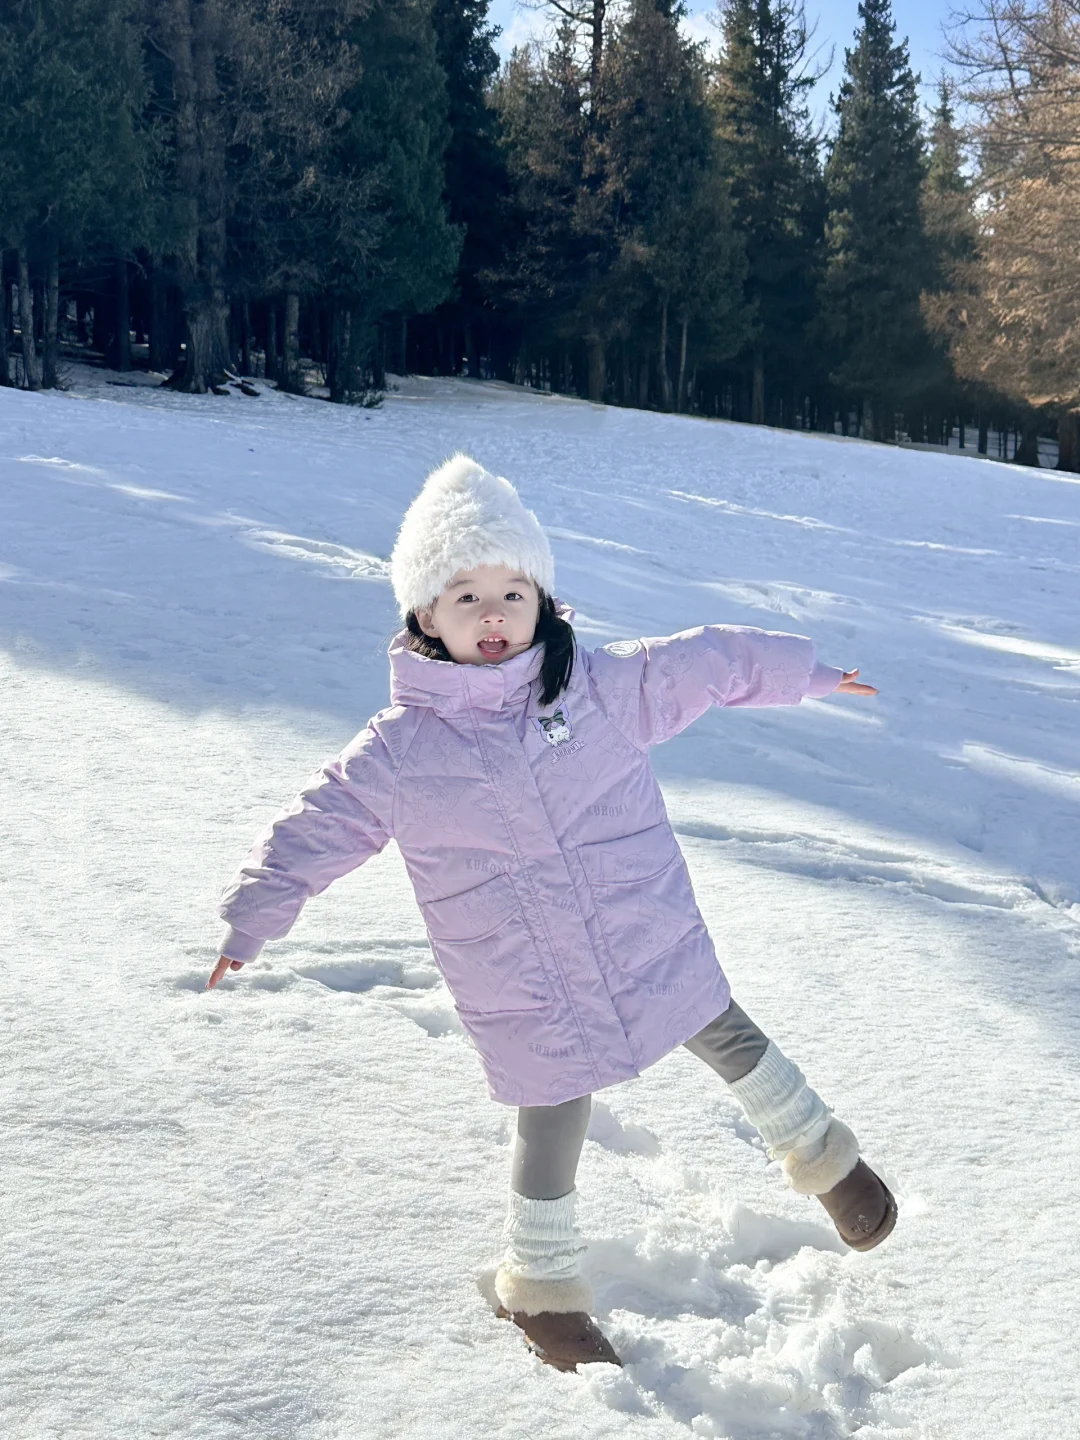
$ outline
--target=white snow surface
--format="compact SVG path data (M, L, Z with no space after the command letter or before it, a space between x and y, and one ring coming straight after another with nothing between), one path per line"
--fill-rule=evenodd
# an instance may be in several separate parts
M0 905L4 1019L0 1431L9 1440L151 1437L569 1437L1012 1440L1077 1434L1077 1174L1080 744L1080 484L1075 476L834 439L610 408L468 380L404 379L376 412L279 395L186 398L76 370L70 394L0 393ZM897 1231L870 1255L845 1251L817 1202L790 1192L718 1077L680 1048L635 1081L599 1094L577 1181L599 1319L626 1363L559 1375L491 1308L514 1114L493 1102L431 958L403 866L393 847L310 902L291 934L212 992L203 992L221 934L217 897L260 827L389 700L386 644L397 623L385 566L401 515L429 469L459 447L513 480L553 537L559 585L585 644L724 621L811 635L823 660L860 671L881 693L761 711L713 711L653 756L699 898L737 997L850 1125L901 1201Z

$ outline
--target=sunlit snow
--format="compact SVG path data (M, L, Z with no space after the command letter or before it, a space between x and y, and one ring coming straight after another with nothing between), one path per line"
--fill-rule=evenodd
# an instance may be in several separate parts
M75 370L69 395L0 391L0 905L4 939L2 1433L14 1440L150 1437L574 1437L1017 1440L1071 1435L1076 1425L1080 895L1080 491L1073 476L843 440L610 408L470 380L404 379L376 412L279 395L191 398ZM386 645L396 622L385 566L402 512L430 468L460 447L515 481L553 537L559 583L585 644L724 621L809 634L827 663L859 668L878 698L834 697L788 710L713 712L655 755L674 824L735 994L856 1132L901 1201L896 1233L871 1255L845 1252L816 1202L790 1193L717 1077L683 1050L597 1100L578 1179L599 1319L626 1363L563 1376L542 1365L491 1306L514 1113L493 1103L434 965L394 847L311 901L291 934L210 994L221 888L266 820L388 700Z

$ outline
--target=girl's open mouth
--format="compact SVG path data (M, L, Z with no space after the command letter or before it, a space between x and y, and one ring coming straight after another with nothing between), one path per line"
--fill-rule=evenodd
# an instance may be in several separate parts
M502 654L509 646L509 642L503 636L490 636L478 642L478 647L487 658L495 658Z

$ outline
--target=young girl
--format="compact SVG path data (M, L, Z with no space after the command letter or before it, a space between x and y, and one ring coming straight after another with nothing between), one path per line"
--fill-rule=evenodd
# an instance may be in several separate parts
M818 1197L848 1245L869 1250L891 1233L897 1210L887 1187L860 1158L857 1140L806 1084L802 1074L734 1002L700 912L648 758L648 748L679 733L710 706L795 705L805 696L877 693L850 674L818 663L809 639L746 627L706 625L665 638L619 641L589 652L576 644L568 609L554 599L553 557L542 529L510 483L458 453L431 474L403 520L390 566L405 627L390 647L392 706L380 712L262 833L224 895L220 911L229 928L208 988L289 931L306 900L396 840L414 887L435 959L482 1062L492 1099L518 1107L503 1260L495 1278L501 1316L514 1320L543 1359L563 1370L591 1360L621 1363L590 1315L593 1297L579 1267L575 1177L595 1091L636 1075L681 1044L727 1081L795 1191Z

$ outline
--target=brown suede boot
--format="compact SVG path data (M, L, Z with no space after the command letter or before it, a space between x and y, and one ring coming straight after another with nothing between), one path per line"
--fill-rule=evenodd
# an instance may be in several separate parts
M881 1243L893 1230L897 1217L897 1203L886 1185L859 1156L858 1142L848 1127L833 1117L824 1138L822 1153L813 1160L799 1160L794 1151L785 1156L783 1166L787 1182L799 1193L816 1196L826 1210L844 1242L856 1250L867 1251Z
M854 1169L827 1192L817 1196L832 1219L841 1238L854 1250L867 1251L877 1246L893 1231L897 1217L897 1207L895 1199L885 1184L860 1158Z
M530 1343L529 1347L544 1362L561 1371L576 1373L578 1364L604 1362L621 1366L622 1362L594 1321L586 1312L546 1312L530 1315L521 1312L511 1313L501 1304L496 1312L497 1317L511 1319L524 1333Z

